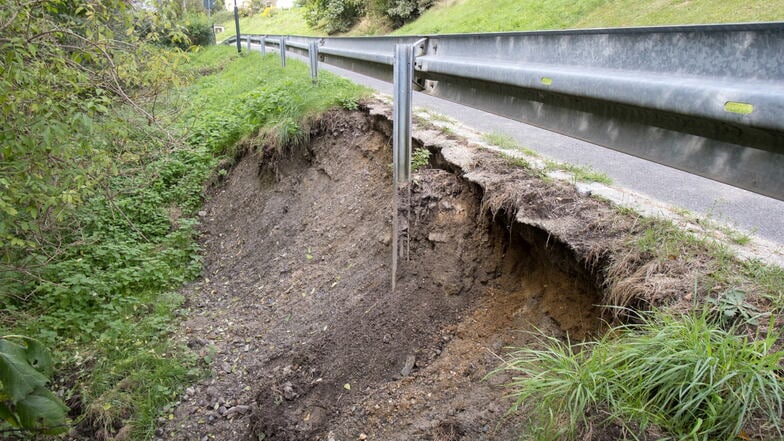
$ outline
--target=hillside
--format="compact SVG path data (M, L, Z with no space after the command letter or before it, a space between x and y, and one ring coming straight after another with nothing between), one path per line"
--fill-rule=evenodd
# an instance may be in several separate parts
M477 32L492 32L526 30L668 25L675 24L698 24L784 20L784 0L728 0L724 1L706 0L660 0L645 2L630 0L443 0L418 19L394 31L392 35ZM303 7L287 10L275 10L273 17L264 17L258 14L240 19L241 32L257 34L322 35L323 31L311 29L305 22ZM347 34L352 36L379 35L389 28L389 24L373 17L365 17ZM218 35L218 42L235 34L233 18L228 14L222 14L218 21L225 27L225 32Z
M242 33L263 34L304 35L308 36L320 34L319 32L308 27L304 19L302 8L295 8L291 9L275 9L271 17L263 17L260 13L247 17L240 18L240 28ZM221 41L235 35L235 26L233 16L221 14L221 17L228 17L223 20L217 21L224 26L225 32L217 34L217 41Z
M583 28L683 24L717 23L784 20L784 0L693 0L689 1L675 0L638 1L632 0L447 0L427 12L417 20L395 31L397 35L410 34L485 32L546 29Z

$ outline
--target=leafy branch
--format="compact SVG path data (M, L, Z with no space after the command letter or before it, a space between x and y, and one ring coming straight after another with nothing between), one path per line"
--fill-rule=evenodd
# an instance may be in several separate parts
M59 398L45 387L50 380L53 369L53 364L48 351L38 340L16 334L0 337L0 395L0 417L15 430L32 431L45 434L55 434L67 431L66 416L68 409Z

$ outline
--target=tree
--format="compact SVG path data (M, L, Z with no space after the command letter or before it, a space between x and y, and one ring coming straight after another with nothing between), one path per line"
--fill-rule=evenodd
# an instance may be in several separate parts
M96 127L99 121L123 117L113 109L119 104L144 117L150 125L156 124L155 94L176 77L172 62L177 56L146 43L161 40L159 33L135 33L135 23L148 21L175 35L177 30L156 10L135 7L122 0L9 0L0 11L0 148L0 310L23 307L34 299L36 288L46 281L45 267L59 258L71 244L84 240L80 233L82 227L74 215L82 200L101 189L102 179L113 172L112 156L121 148L122 139L103 136ZM52 366L44 347L35 340L18 336L0 337L0 423L48 433L62 429L65 409L60 401L45 388Z

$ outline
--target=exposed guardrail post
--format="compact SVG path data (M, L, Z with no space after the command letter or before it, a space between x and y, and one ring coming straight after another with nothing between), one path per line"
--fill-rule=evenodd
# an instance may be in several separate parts
M247 37L247 47L249 54L251 50L251 38L249 34Z
M400 204L399 189L409 183L411 167L411 139L412 105L413 55L413 44L396 44L395 51L393 73L393 199L393 230L392 239L393 243L392 270L392 291L395 292L396 284L397 263L399 256L399 239L398 208ZM410 205L410 197L407 201Z
M266 56L266 36L262 36L260 41L261 47L260 51L262 56Z
M280 57L281 61L281 66L284 67L286 66L286 48L285 37L281 37L279 40Z
M314 84L318 84L318 43L315 41L309 43L308 48L309 59L311 79Z

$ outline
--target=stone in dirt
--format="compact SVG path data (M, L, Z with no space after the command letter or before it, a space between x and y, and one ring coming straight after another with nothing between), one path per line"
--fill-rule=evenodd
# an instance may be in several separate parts
M412 371L414 367L416 362L416 358L415 355L410 355L406 358L404 366L399 374L403 377L405 377L409 375Z

